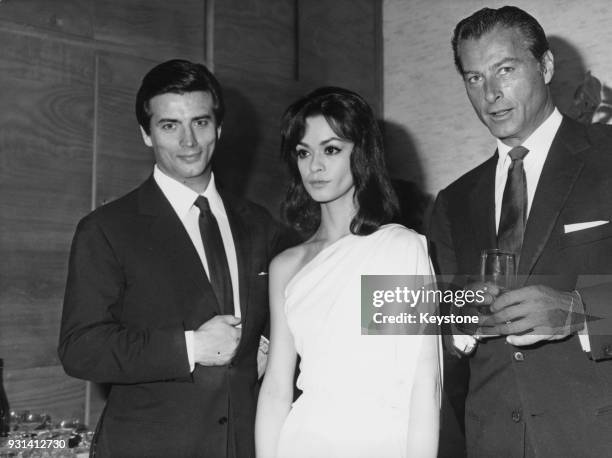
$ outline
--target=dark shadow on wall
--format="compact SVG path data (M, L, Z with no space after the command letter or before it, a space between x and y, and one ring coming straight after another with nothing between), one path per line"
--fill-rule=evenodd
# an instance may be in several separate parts
M549 44L554 57L554 64L555 72L550 87L553 99L561 112L575 118L573 104L574 94L579 84L583 81L586 71L584 60L578 49L571 43L564 38L557 36L548 36Z
M554 101L561 112L578 121L587 124L593 122L609 123L612 119L612 89L603 84L598 78L589 71L579 50L570 42L564 38L552 35L548 37L550 46L553 53L555 65L555 73L550 86Z
M392 178L392 183L398 197L400 205L400 214L396 221L421 233L425 230L425 225L427 210L432 200L431 196L423 192L425 181L424 172L415 145L409 132L404 126L388 121L380 120L380 124L383 135L387 165L389 171Z
M251 101L238 90L231 87L224 87L225 113L221 136L215 151L213 161L213 168L217 182L225 189L236 195L245 197L252 171L255 156L259 150L261 141L260 124L256 111Z

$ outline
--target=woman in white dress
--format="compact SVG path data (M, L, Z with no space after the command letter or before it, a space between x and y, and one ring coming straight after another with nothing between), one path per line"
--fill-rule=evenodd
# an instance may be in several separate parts
M426 242L422 236L400 225L389 223L399 207L384 165L381 136L372 110L359 95L341 88L321 88L292 104L284 115L282 126L282 152L288 163L292 181L285 203L285 215L294 227L308 235L307 241L280 254L270 264L271 339L268 366L259 397L256 422L256 449L258 457L352 457L436 457L438 441L440 373L439 356L439 337L434 335L363 335L361 320L361 275L432 275ZM293 385L298 354L300 358L300 373L296 384L303 394L293 403Z

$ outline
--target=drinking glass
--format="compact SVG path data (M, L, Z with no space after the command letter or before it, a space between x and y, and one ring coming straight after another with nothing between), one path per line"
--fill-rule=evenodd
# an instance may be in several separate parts
M481 268L480 272L482 281L493 283L500 289L501 293L514 288L516 281L516 274L515 257L514 253L501 250L497 249L486 249L481 251Z
M486 249L481 251L481 265L480 280L486 282L495 284L499 289L501 294L514 288L516 284L516 272L515 253L497 249ZM489 305L479 307L479 311L481 315L486 315L490 314ZM480 338L491 337L495 336L491 334L482 334Z
M515 257L514 253L502 250L497 249L485 249L481 252L479 281L491 283L495 285L499 288L501 294L515 287L516 283L516 270ZM456 311L460 314L473 317L480 316L479 322L482 323L486 315L490 314L490 305L483 305L471 304ZM481 325L472 323L463 323L457 326L460 331L466 334L473 335ZM480 337L492 337L492 334L487 334Z

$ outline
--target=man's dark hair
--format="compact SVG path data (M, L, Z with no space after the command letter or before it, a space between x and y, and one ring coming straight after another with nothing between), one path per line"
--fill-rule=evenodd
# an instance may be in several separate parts
M505 6L498 9L484 8L476 12L470 16L460 21L455 28L451 43L454 55L455 66L460 74L463 74L463 69L458 52L458 47L461 41L469 39L477 39L489 32L497 26L520 31L530 51L537 61L540 62L545 52L549 50L549 44L543 29L536 19L523 10L513 6Z
M366 235L374 232L383 224L390 222L398 212L397 198L391 185L385 165L381 134L372 109L362 97L352 91L335 87L321 87L297 101L289 107L283 116L281 130L281 152L288 165L290 174L290 182L283 208L286 219L292 226L303 234L310 235L317 229L321 221L320 204L312 199L304 187L297 163L296 147L305 135L307 118L319 115L324 117L335 134L342 139L355 143L350 158L350 166L355 188L354 196L357 206L357 213L351 222L350 229L353 234Z
M221 88L215 77L204 65L184 60L175 59L164 62L151 69L144 77L136 97L135 107L137 120L147 134L150 134L150 122L151 114L149 104L150 100L155 96L167 93L183 94L189 92L202 91L210 93L213 101L213 110L216 126L222 125L224 114L224 102Z

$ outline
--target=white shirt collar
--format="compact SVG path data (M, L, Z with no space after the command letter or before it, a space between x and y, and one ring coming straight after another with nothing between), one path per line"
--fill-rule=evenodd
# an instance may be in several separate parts
M545 121L521 144L530 151L525 158L525 163L535 160L535 156L546 156L549 150L553 140L562 121L562 115L555 106L553 111ZM512 147L505 144L499 139L497 139L497 144L499 159L497 164L502 164L506 162L508 154Z
M167 175L155 163L153 174L154 179L173 208L182 221L191 209L199 194L183 184ZM211 177L206 190L201 194L209 200L209 204L212 212L216 218L222 217L226 217L224 207L220 196L216 187L214 175L211 171Z
M523 161L523 165L525 174L527 191L527 210L529 214L533 201L542 170L552 143L562 121L562 117L556 107L553 112L532 134L523 144L529 151ZM501 210L503 198L503 194L511 161L508 153L512 148L497 140L499 158L497 163L495 181L495 207L496 227L498 227L501 216Z

